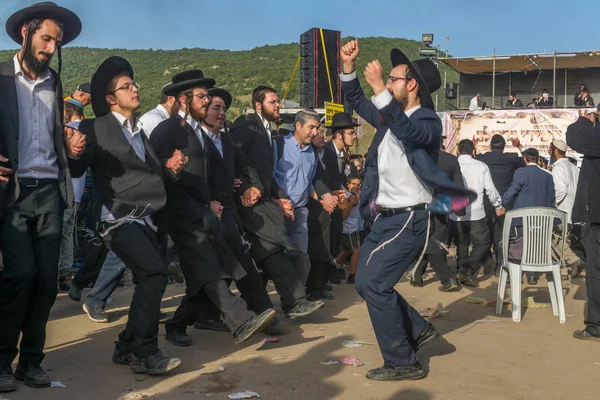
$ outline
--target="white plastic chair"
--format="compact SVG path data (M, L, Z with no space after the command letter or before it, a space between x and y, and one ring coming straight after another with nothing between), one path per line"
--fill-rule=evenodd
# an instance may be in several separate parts
M559 261L554 261L552 257L552 241L554 224L560 220L563 227L566 227L566 213L557 209L542 207L528 207L506 212L502 238L503 264L500 271L500 279L497 296L496 314L502 314L508 274L510 278L512 304L512 319L516 322L521 322L521 280L522 272L552 272L552 280L547 279L554 316L559 316L560 323L566 323L560 268L564 248L566 228L562 230L561 242L558 251ZM523 252L520 264L510 262L508 258L509 243L512 221L517 218L522 218L523 224Z

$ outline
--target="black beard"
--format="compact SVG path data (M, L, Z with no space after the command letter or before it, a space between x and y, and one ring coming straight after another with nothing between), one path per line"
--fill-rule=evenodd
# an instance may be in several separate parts
M41 61L36 58L33 53L33 49L30 47L24 54L23 62L27 65L28 69L37 74L41 74L47 66L51 60L52 57L53 56L47 53L42 53L48 57L48 61Z
M265 109L263 108L261 116L267 121L275 123L276 125L280 125L281 119L280 117L276 117L274 113L269 112Z

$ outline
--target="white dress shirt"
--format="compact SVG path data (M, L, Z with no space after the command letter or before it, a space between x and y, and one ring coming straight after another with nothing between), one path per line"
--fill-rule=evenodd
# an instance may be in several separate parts
M567 219L568 223L571 223L571 215L575 199L579 176L579 169L566 158L562 158L554 162L552 166L552 174L555 187L557 209L567 213Z
M486 217L484 208L483 197L484 193L488 195L489 200L496 209L501 208L501 198L492 180L490 171L488 166L484 163L475 159L469 155L460 155L458 159L465 187L477 193L477 198L466 207L466 215L462 217L457 217L455 213L450 214L450 219L461 222L464 221L477 221Z
M17 94L19 131L18 150L19 159L18 178L54 179L58 179L59 171L54 140L55 116L55 93L53 89L54 78L47 67L36 80L32 80L24 74L15 54L14 61L16 93Z
M112 113L117 119L122 130L123 134L128 142L134 150L136 154L144 163L146 159L146 152L142 138L140 134L142 130L142 124L140 120L137 120L135 126L132 128L130 121L125 116L113 111ZM143 225L147 225L156 231L157 227L153 224L149 216L146 216L142 218L135 218L134 215L122 218L128 222L136 222ZM103 204L101 217L101 221L106 222L113 222L118 221ZM142 208L136 212L143 212Z
M222 141L221 132L213 133L208 127L204 126L203 126L208 136L214 144L217 149L222 157L223 157L223 145Z
M192 119L190 115L188 115L186 121L194 131L199 139L202 147L203 149L207 149L205 147L204 138L202 133L203 131L201 125L198 121ZM185 118L185 112L181 111L180 109L178 113L181 118Z
M340 173L345 170L344 169L345 165L344 160L344 149L338 149L334 141L332 141L333 146L336 152L337 158L338 168Z
M405 150L404 143L388 130L378 148L379 191L376 202L379 206L387 208L401 208L424 203L429 204L433 200L432 190L419 179L409 165ZM393 99L389 91L385 90L378 95L373 97L373 104L379 109L386 107ZM404 112L408 118L421 107L418 105Z
M168 112L160 103L158 106L142 115L139 120L143 125L143 130L146 136L149 138L151 134L158 124L167 119L171 117Z

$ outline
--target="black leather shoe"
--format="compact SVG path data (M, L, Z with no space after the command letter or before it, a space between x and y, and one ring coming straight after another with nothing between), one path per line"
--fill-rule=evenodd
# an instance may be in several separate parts
M429 323L426 329L421 333L417 339L417 342L415 348L415 352L424 346L430 344L434 342L440 338L440 334L433 324Z
M167 331L165 336L166 340L167 340L178 346L190 346L192 343L192 338L185 332L175 330L171 331Z
M384 381L417 380L425 377L425 373L420 363L416 362L415 364L406 366L395 366L385 365L379 368L372 369L367 372L366 378L373 380Z
M349 274L349 275L346 282L348 284L355 284L355 274Z
M284 325L284 321L276 315L272 321L267 328L263 331L266 335L275 336L283 335L284 331L283 329Z
M287 316L292 319L299 317L307 316L323 306L324 304L322 300L317 301L313 301L301 300L291 309L286 311Z
M149 356L143 357L134 357L130 365L131 370L137 373L143 373L151 375L161 375L165 374L181 365L181 360L177 358L169 358L163 355L159 349L157 352Z
M260 332L270 325L276 314L275 310L271 309L267 309L260 314L252 317L243 323L233 334L234 340L236 344L238 344L246 340L256 332Z
M459 291L461 286L455 278L450 278L439 287L439 291L444 292Z
M113 363L120 365L130 365L134 359L134 357L133 353L126 353L119 350L118 345L119 344L115 344L115 347L112 358Z
M71 272L65 276L58 279L58 290L64 292L68 292L72 286L73 273Z
M323 290L317 290L312 292L307 296L307 300L311 301L324 300L332 300L336 297L330 292Z
M51 379L43 370L40 366L29 366L27 368L18 363L14 376L16 380L24 381L25 385L34 388L42 388L49 387L51 383Z
M72 300L78 302L81 300L82 291L83 290L73 285L71 285L71 287L68 292L68 297Z
M411 286L416 287L423 287L424 285L423 281L416 281L412 279L410 279L409 282Z
M457 280L462 284L466 286L473 287L479 287L479 284L469 273L465 272L458 272L457 275Z
M323 288L325 290L330 292L333 291L333 286L329 284L325 284Z
M600 342L600 336L596 336L591 334L587 329L577 330L573 333L574 337L578 339L592 341Z
M229 332L230 330L228 326L223 322L219 320L211 320L199 319L194 323L194 328L198 329L202 329L215 331L220 332Z
M13 391L17 389L16 382L13 372L12 367L9 365L7 366L0 367L0 392L9 392Z

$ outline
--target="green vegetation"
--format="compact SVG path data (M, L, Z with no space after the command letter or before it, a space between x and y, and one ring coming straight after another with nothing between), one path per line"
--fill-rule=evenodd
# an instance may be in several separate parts
M119 55L129 60L135 72L135 80L141 84L140 95L142 102L141 112L145 112L154 107L159 103L161 87L171 79L173 75L186 69L197 68L202 70L206 76L215 78L218 86L228 89L234 97L229 118L234 120L245 108L250 107L250 94L257 85L269 85L277 89L282 97L299 54L299 43L290 43L270 46L264 46L245 51L213 50L200 48L172 50L154 50L100 49L96 48L70 47L63 49L63 66L62 77L64 93L68 95L81 83L90 81L92 75L103 60L112 55ZM360 80L366 63L378 58L388 73L390 68L389 53L393 47L401 48L412 60L418 58L419 41L396 38L370 37L359 39L361 52L356 64ZM288 100L299 101L299 74L297 72L287 97ZM0 51L0 60L5 60L14 56L16 50ZM458 81L458 75L449 68L448 81ZM443 92L440 90L440 109L443 109ZM368 85L364 85L367 96L372 95ZM361 140L361 151L366 142L371 139ZM92 116L90 106L86 110L86 115ZM342 39L342 44L353 38L348 37ZM56 68L57 62L55 57L52 67Z

